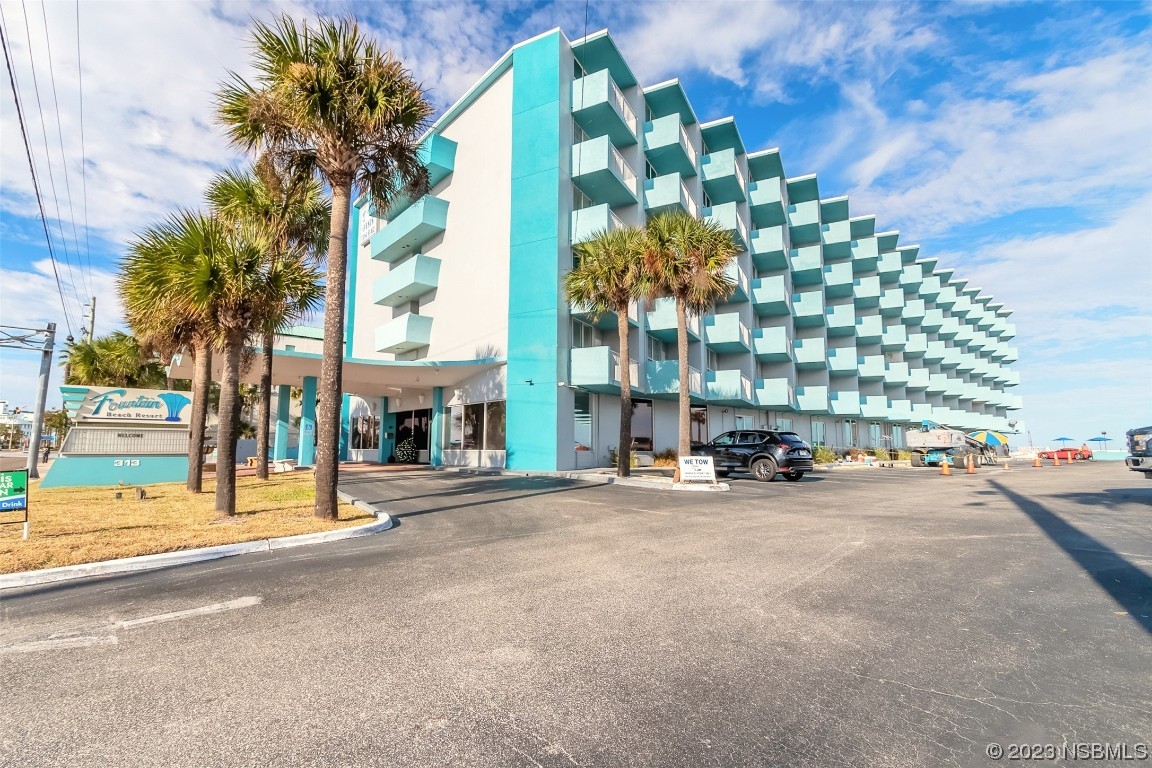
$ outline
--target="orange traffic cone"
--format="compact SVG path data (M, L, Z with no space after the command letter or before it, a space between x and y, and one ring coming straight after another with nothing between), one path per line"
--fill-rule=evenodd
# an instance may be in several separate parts
M1004 470L1009 470L1009 461L1008 459L1004 459L1002 466L1003 471Z
M1038 454L1034 460L1033 467L1034 467L1038 468L1043 466L1040 458Z
M947 457L942 459L941 468L941 476L951 476L951 468L949 460Z
M976 468L974 457L970 454L966 456L966 469L965 474L976 474Z
M1053 465L1056 466L1060 466L1060 461L1059 457L1057 453L1053 453Z

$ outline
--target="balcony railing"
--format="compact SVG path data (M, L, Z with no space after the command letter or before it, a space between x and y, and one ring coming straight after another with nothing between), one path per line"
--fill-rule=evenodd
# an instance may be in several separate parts
M679 130L679 136L681 145L691 161L692 166L696 166L698 162L698 156L684 125L680 123Z
M637 387L639 380L639 362L635 359L629 358L628 362L628 366L630 374L629 379L631 387ZM617 352L612 352L612 361L614 381L618 383L622 381L621 355Z
M620 113L633 134L636 134L638 126L637 116L619 88L613 80L609 79L610 91L614 105Z
M634 196L638 196L638 190L637 177L623 156L616 147L612 144L610 155L612 166L618 175L632 191Z

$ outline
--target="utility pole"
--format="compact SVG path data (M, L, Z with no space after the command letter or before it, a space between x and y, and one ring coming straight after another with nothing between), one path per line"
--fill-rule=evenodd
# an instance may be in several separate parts
M39 380L39 387L33 419L32 432L29 442L28 466L28 475L30 479L39 478L37 463L44 420L44 413L47 396L55 334L56 323L48 323L43 347Z
M96 297L92 296L90 301L87 331L87 339L89 344L91 344L93 340L96 304Z

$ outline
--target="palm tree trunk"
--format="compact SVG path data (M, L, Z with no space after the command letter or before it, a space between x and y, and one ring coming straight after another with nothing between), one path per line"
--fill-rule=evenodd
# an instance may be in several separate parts
M619 477L627 477L630 473L631 451L631 425L632 415L631 378L629 354L629 343L628 304L617 308L620 365L621 415L617 473Z
M676 300L679 382L679 422L678 457L690 455L690 384L687 327L687 312L685 302L679 296ZM674 482L680 482L679 458L674 475Z
M217 461L216 472L217 482L215 502L216 512L228 516L236 515L236 451L240 406L239 382L241 369L241 356L244 339L238 338L230 337L227 342L222 378L217 437Z
M259 413L257 427L257 477L262 480L267 480L269 476L268 467L268 460L270 444L269 433L269 426L271 410L271 396L273 357L272 347L274 340L274 335L271 331L264 335L262 342L262 367L260 381L260 394Z
M315 462L315 516L325 519L336 519L338 515L337 501L338 461L342 391L342 365L344 354L345 301L348 233L352 180L348 178L332 185L332 200L325 294L323 355L320 378L318 383L317 434L318 438Z
M192 390L193 407L189 441L187 489L194 493L202 493L204 454L203 450L206 428L206 421L209 408L209 393L211 382L212 350L210 344L203 344L201 348L192 350L194 364Z

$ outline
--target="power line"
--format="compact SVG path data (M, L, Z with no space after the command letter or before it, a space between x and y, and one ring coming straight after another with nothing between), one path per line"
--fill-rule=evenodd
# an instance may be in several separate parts
M85 254L90 283L90 295L91 293L92 270L90 246L90 235L88 223L87 203L86 168L87 167L84 116L83 85L80 46L80 1L76 0L76 30L77 64L79 91L79 110L82 162L81 167L82 173L83 205L82 209L85 235Z
M73 244L76 250L77 265L84 283L85 293L91 295L91 281L84 271L83 266L80 262L79 239L76 226L73 200L71 196L70 179L67 157L63 142L63 131L55 82L54 69L46 11L46 0L41 0L42 19L45 35L49 74L49 78L56 115L59 147L64 170L67 198L67 202L73 234Z
M14 73L6 30L6 22L3 18L3 6L0 4L0 42L3 48L19 124L32 178L34 192L37 202L59 296L70 337L72 333L71 322L51 238L48 229L42 198L36 173L21 104L17 82Z
M49 175L52 198L56 213L55 223L60 238L69 279L69 283L78 308L82 310L83 303L80 299L76 286L67 242L63 232L58 195L54 181L54 172L51 155L48 145L47 128L43 113L39 90L35 64L32 52L32 40L28 20L26 6L22 0L21 5L24 15L24 23L31 71L33 79L37 108L41 126Z

